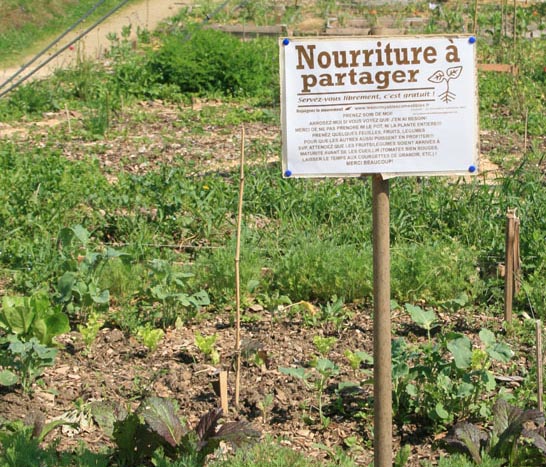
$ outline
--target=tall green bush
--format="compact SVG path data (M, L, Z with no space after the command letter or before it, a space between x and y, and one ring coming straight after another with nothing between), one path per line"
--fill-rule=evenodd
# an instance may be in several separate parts
M241 96L256 97L270 102L278 98L278 53L276 43L270 39L257 39L250 42L244 42L233 36L222 32L206 29L201 29L188 36L188 32L184 31L165 38L163 45L150 61L149 65L153 73L159 75L159 81L164 84L176 84L182 93L190 93L198 95L217 94L224 96Z

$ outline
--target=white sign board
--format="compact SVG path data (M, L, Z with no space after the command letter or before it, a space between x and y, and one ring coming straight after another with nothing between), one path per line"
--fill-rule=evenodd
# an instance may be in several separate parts
M327 38L312 37L280 39L283 146L283 173L285 177L358 176L362 174L381 173L385 176L404 175L463 174L476 173L478 161L478 130L476 44L474 36L419 36Z

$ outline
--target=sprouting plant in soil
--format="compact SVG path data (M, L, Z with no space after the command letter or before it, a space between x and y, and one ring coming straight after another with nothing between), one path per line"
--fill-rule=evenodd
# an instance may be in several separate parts
M217 339L217 335L213 334L209 336L204 336L197 331L194 336L195 344L201 353L209 359L211 363L215 365L220 362L220 355L215 345Z
M330 378L339 374L339 367L326 356L338 339L331 337L314 336L313 342L320 356L315 356L309 361L309 371L302 367L292 368L278 368L281 373L294 377L303 381L308 389L315 389L317 400L317 408L321 425L325 428L329 425L330 419L324 415L323 407L324 399L324 393ZM312 380L312 384L308 381Z

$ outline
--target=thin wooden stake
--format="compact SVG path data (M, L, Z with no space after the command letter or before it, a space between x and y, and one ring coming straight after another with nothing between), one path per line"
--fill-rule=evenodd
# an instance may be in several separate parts
M227 371L221 371L219 375L219 388L221 404L221 407L224 414L227 414L229 409L228 400L228 390Z
M505 283L504 298L505 302L504 307L504 318L505 322L511 322L512 318L512 310L514 291L514 265L515 219L515 212L513 209L509 209L507 213L505 250Z
M70 135L72 132L71 123L70 112L69 112L67 104L65 104L65 112L67 120L68 126L68 131Z
M474 5L474 9L473 28L473 34L476 34L477 28L478 9L478 0L475 0Z
M241 320L240 287L240 249L241 237L242 215L243 198L244 188L244 168L245 146L245 132L244 125L241 129L240 171L240 181L238 207L237 228L235 264L236 292L236 341L235 345L236 355L236 370L235 393L235 406L239 408L240 384L241 358L240 344L241 346L240 324Z
M514 294L517 295L521 288L521 269L520 246L520 220L515 212L514 227L514 268Z
M536 320L536 349L537 371L537 396L538 410L543 412L543 360L542 331L542 327L541 320Z
M517 0L514 0L514 5L513 3L514 8L513 15L513 58L512 63L514 63L515 65L517 54L516 56L517 38Z
M523 155L527 154L527 133L529 125L529 109L526 109L525 112L525 133L523 133Z

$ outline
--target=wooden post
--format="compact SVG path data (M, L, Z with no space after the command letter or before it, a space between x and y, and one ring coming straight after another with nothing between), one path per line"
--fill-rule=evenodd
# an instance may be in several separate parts
M512 209L508 209L506 227L505 252L505 279L504 302L505 300L504 309L504 318L505 322L511 322L512 318L512 308L514 292L514 263L515 225L515 211Z
M235 265L236 293L236 334L235 338L236 366L235 397L235 406L239 408L240 384L241 358L241 351L240 347L241 343L240 326L241 319L240 300L240 248L241 238L242 212L244 185L245 132L244 125L241 129L240 171L240 180L238 208L236 244Z
M390 291L390 229L389 183L378 174L372 176L373 216L373 270L374 312L373 326L374 332L373 354L374 360L374 467L392 467L393 458L392 445L392 383L391 340Z
M542 327L541 320L536 320L536 350L537 372L537 402L539 411L543 412L543 357L542 334Z
M224 416L228 413L229 406L228 405L228 393L227 386L228 388L227 375L227 371L221 371L219 375L219 387L221 406Z

